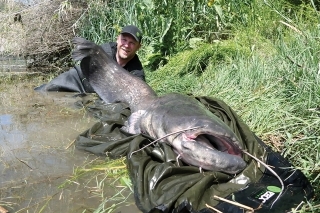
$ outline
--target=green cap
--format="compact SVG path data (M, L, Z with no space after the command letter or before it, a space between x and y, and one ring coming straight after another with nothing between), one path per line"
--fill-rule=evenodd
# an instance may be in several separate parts
M142 32L135 26L133 25L129 25L124 27L123 28L121 32L121 34L126 33L130 34L131 35L140 43L141 43L142 37Z

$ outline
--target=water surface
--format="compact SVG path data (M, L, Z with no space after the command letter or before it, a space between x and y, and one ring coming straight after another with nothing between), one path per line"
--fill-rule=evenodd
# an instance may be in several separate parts
M87 152L80 151L74 148L73 142L79 134L92 126L97 120L89 116L84 109L75 108L74 103L81 98L74 97L74 93L40 93L33 91L34 84L18 83L13 85L0 85L0 206L4 207L11 212L71 212L105 212L118 202L122 204L112 212L132 213L139 212L134 204L132 193L128 188L111 186L112 180L106 179L102 181L105 176L97 173L83 177L59 188L67 180L72 180L73 170L99 158ZM97 211L98 208L106 210Z

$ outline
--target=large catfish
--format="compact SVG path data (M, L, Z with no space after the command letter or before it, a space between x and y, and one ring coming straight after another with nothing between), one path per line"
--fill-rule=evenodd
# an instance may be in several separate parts
M80 38L74 38L75 49L72 54L73 60L81 60L80 64L82 71L95 91L106 103L119 102L127 103L130 107L132 113L128 120L125 127L126 131L134 134L145 133L156 139L164 137L161 141L171 145L183 162L204 169L214 171L219 171L231 174L235 174L241 171L246 167L246 163L242 158L242 146L233 132L228 126L196 100L188 96L176 93L163 95L159 97L148 84L128 72L121 67L110 57L104 51L101 47L90 41ZM190 129L185 131L165 137L166 135L185 129Z

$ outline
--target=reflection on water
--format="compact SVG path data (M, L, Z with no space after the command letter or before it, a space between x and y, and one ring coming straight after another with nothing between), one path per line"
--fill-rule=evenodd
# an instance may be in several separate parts
M1 126L5 126L11 124L11 117L13 116L9 115L0 115L0 124Z
M33 91L33 88L29 88L22 84L9 86L5 91L0 91L0 189L0 205L13 212L93 212L105 198L101 197L93 196L92 191L87 189L93 185L87 181L83 183L78 182L62 189L57 187L61 184L73 174L74 168L89 162L97 157L85 152L77 150L71 144L79 134L92 126L95 120L87 115L84 110L76 109L73 105L77 99L71 93L55 93L41 94ZM139 212L133 203L133 199L131 195L123 207L119 209L115 212ZM107 190L111 198L118 190L111 188ZM131 192L124 190L120 195L127 196ZM130 208L125 206L131 203ZM108 208L108 204L103 207Z

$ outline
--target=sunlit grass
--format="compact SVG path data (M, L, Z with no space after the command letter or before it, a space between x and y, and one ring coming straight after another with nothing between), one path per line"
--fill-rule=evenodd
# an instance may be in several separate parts
M100 158L96 158L95 160L91 161L80 167L75 168L72 176L59 186L60 189L64 189L73 184L78 185L84 185L84 188L90 192L91 196L102 201L93 212L97 213L108 212L112 212L123 205L131 204L128 200L129 197L132 196L133 190L130 178L128 172L125 158L122 158L114 160ZM113 191L114 191L113 196L107 196L106 194L111 192L109 192L112 187Z
M112 178L116 179L117 178L124 176L128 176L128 173L126 169L125 159L124 158L116 159L117 160L103 159L98 158L93 161L91 161L81 167L79 167L75 168L72 177L67 180L63 184L58 187L62 188L69 183L73 182L85 175L95 173L95 172L100 175L101 174L105 174L109 179Z

